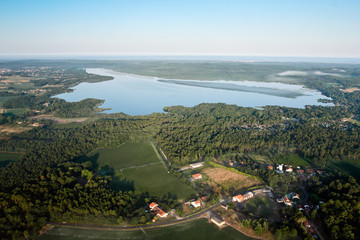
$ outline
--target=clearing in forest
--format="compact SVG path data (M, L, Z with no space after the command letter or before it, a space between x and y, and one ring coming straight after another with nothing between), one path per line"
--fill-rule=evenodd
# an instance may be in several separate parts
M137 193L144 193L146 192L153 196L157 196L161 197L165 195L170 195L180 200L186 199L191 195L196 193L195 190L188 185L180 181L180 179L169 173L167 169L156 150L152 143L148 142L141 143L126 143L117 148L109 149L104 148L96 150L87 155L89 158L98 165L98 173L113 176L113 187L118 190L129 190L134 191Z
M211 167L203 170L202 172L208 176L212 181L226 189L230 189L231 188L235 190L252 187L258 185L262 185L261 181L255 178L241 174L233 172L229 170L221 168Z
M21 155L17 153L0 153L0 167L3 167L10 163L10 162L19 160Z

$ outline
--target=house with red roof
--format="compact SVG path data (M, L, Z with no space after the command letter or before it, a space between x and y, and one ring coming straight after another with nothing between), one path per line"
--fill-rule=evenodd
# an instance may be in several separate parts
M233 197L232 201L240 202L244 201L244 197L240 194L238 195Z
M199 173L197 174L192 175L192 180L195 181L201 179L202 179L202 174Z
M158 204L154 202L152 202L149 206L151 210L155 208L156 207L158 207Z

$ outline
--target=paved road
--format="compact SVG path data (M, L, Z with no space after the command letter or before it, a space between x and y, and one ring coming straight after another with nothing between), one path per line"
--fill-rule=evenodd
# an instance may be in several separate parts
M228 200L224 200L213 206L203 210L191 216L180 219L173 220L166 222L160 222L152 224L143 225L137 226L113 226L85 224L71 223L54 222L50 222L48 223L52 225L63 226L68 226L81 228L94 229L118 230L124 230L139 229L143 228L144 229L149 228L162 227L171 225L175 225L194 220L198 218L203 214L221 205L222 204L227 204L232 200L230 199L226 199Z

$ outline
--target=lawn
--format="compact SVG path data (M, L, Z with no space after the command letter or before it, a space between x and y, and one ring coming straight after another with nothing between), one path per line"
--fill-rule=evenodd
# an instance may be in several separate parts
M246 201L245 203L245 207L248 212L261 217L268 218L273 215L274 209L277 209L277 205L267 197L257 197Z
M169 174L161 159L160 159L151 143L147 142L143 143L127 143L115 149L99 149L89 154L88 157L98 164L98 172L102 174L108 174L113 175L113 179L112 186L117 190L131 190L140 193L147 192L153 196L161 196L170 194L177 199L182 200L190 197L190 195L195 194L195 190L188 185L182 182L176 177L173 175Z
M169 240L167 239L176 240L186 240L190 239L203 240L215 240L219 239L226 240L251 240L254 238L247 237L231 227L227 227L220 230L218 227L204 219L198 220L173 226L158 228L140 230L126 231L93 230L78 229L62 227L56 227L45 234L37 238L39 240L60 240L95 239L133 239L135 240L139 239Z
M294 154L289 154L291 155L282 156L274 159L274 162L278 164L282 164L291 165L295 167L300 166L302 167L306 167L311 165L311 161L309 159L298 156L300 155Z
M0 167L3 167L10 163L10 162L19 160L20 156L20 154L12 153L0 153Z

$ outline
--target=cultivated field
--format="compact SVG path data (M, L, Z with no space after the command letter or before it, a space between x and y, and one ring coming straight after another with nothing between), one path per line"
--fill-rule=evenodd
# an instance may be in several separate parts
M41 240L70 240L93 239L131 239L135 240L139 239L174 240L186 240L190 239L203 240L215 240L219 239L226 240L251 240L254 238L247 237L231 227L227 227L220 230L218 227L204 219L199 220L173 226L160 228L147 229L142 230L127 231L92 230L77 229L62 227L56 227L36 239Z
M225 188L225 189L229 189L231 188L235 190L252 187L257 185L261 185L262 183L258 180L255 178L244 175L237 173L235 173L229 170L221 168L217 168L215 167L213 168L207 168L202 171L205 174L214 182L219 185Z
M176 177L168 173L168 172L162 161L156 153L151 143L126 143L118 148L112 149L99 149L93 152L88 156L95 158L100 172L104 171L113 172L113 187L116 189L131 190L140 193L147 192L151 195L156 196L161 196L170 194L180 200L184 199L195 193L195 190L188 185L182 182Z

